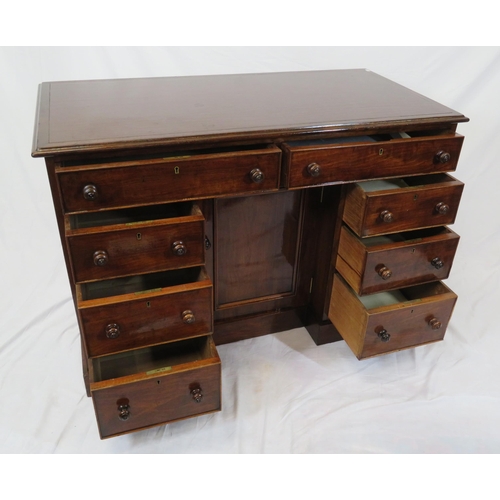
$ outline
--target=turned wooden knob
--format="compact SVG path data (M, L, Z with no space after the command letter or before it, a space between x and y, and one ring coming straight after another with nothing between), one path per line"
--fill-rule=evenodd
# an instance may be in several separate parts
M190 310L186 310L182 312L182 318L183 322L187 324L191 324L195 322L195 317L192 311Z
M108 255L106 251L102 250L97 250L93 255L93 260L95 265L98 266L103 266L107 264L108 262Z
M130 406L127 404L120 404L118 405L119 419L125 421L129 419L130 417Z
M186 255L187 249L183 242L181 241L177 241L172 244L172 249L175 255L180 256Z
M264 179L264 174L260 169L256 168L254 168L250 173L250 177L253 183L261 183Z
M431 264L433 266L437 269L438 269L442 268L444 264L442 260L438 257L434 257L436 258L432 259Z
M202 400L203 396L202 391L200 387L197 387L191 390L191 395L194 400L196 403L200 403Z
M314 177L318 177L321 173L321 166L316 163L312 163L307 166L307 171L310 176Z
M441 322L434 317L432 317L428 322L429 326L434 330L437 330L441 328L442 324Z
M114 323L111 323L106 326L105 331L106 336L108 339L112 339L117 338L120 334L120 328L118 324Z
M388 223L393 221L394 217L392 213L388 210L383 210L380 214L379 216L381 220L385 223Z
M387 280L388 279L392 276L392 272L389 268L382 264L378 265L380 266L377 266L376 270L378 274L383 280Z
M435 207L435 210L438 214L443 215L447 214L449 211L449 205L448 205L443 202L439 202Z
M436 155L435 158L435 162L443 164L449 162L451 158L451 155L447 152L443 151L439 151Z
M98 192L96 186L92 184L88 184L90 185L86 185L83 189L83 195L84 199L91 201L96 199L98 196Z
M390 335L385 329L381 329L378 333L378 336L382 342L387 342L389 341L391 336Z

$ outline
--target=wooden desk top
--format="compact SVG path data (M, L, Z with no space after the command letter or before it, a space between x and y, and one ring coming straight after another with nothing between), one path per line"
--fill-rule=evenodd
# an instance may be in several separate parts
M257 139L261 142L325 132L382 128L386 124L407 126L413 123L442 124L469 121L463 115L372 72L361 69L250 74L55 82L48 82L40 85L32 155L38 157L80 152L99 152L140 147L227 143Z

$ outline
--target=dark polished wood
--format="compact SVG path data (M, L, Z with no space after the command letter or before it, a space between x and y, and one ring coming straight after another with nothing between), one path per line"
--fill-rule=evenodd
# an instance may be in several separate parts
M371 308L365 307L356 295L339 275L335 275L329 314L343 338L358 358L362 359L442 340L457 298L446 286L439 282L407 288L402 291L405 301L387 305L381 305ZM437 320L440 324L439 328L433 327Z
M81 332L83 368L87 394L92 395L101 437L114 436L221 409L221 366L215 346L305 326L317 346L344 338L359 359L443 339L456 296L438 281L448 276L459 237L442 225L453 223L464 185L444 172L455 171L464 139L456 133L457 123L469 121L463 115L364 69L266 74L63 82L44 83L40 86L32 156L45 157L63 250ZM398 303L379 308L364 306L363 301L379 292L400 294ZM394 235L372 245L370 235Z
M93 378L91 382L91 390L101 438L105 438L193 416L220 410L221 406L221 396L220 381L221 368L220 359L210 336L174 344L169 344L107 357L94 359ZM194 388L200 389L202 397L197 402L192 393Z
M358 128L376 128L390 123L393 128L402 125L410 129L412 124L453 123L468 121L463 115L367 70L352 70L287 72L279 73L82 81L45 83L41 85L33 151L34 156L90 151L103 151L160 145L204 144L232 140L273 140L281 137Z
M444 171L455 171L463 141L463 136L456 134L452 136L424 137L378 141L374 139L367 143L365 138L347 137L340 139L313 141L285 144L288 170L286 187L293 188L329 183L341 183L347 181L384 178L406 175ZM449 152L449 161L444 163L437 160L437 155L444 149Z
M346 198L346 205L344 213L344 220L357 235L362 237L394 233L407 230L446 225L454 223L464 186L461 182L446 174L433 175L402 179L407 186L393 189L384 189L373 191L367 191L364 183L353 184L349 186ZM439 208L443 203L447 205L447 210L441 212Z
M134 206L156 203L165 203L175 200L196 199L235 194L246 194L277 190L279 185L281 151L276 146L264 149L225 153L192 155L144 160L113 162L88 166L68 166L57 170L64 206L67 213L74 213L112 208ZM90 184L94 185L98 193L92 200L85 197L85 188ZM262 172L263 180L256 183L251 177L251 173L256 167Z
M409 232L383 238L361 239L344 226L341 233L336 266L338 271L355 291L360 295L368 294L385 290L390 290L426 282L435 281L446 279L449 275L460 237L450 229L441 227Z

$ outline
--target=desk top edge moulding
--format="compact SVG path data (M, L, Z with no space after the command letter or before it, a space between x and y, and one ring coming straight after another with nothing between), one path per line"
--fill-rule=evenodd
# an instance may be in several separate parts
M148 78L57 82L41 83L39 91L36 130L32 153L34 157L85 151L91 152L136 147L180 145L187 142L194 144L233 142L247 138L272 141L281 137L308 136L319 133L363 130L366 126L383 129L386 124L406 126L412 123L456 123L468 121L463 115L370 71L361 69L225 75L167 77Z
M344 340L359 360L442 341L458 297L442 281L449 276L460 237L452 230L464 185L449 173L456 171L464 137L455 131L468 117L365 69L272 73L54 82L42 83L39 87L32 157L44 157L81 338L83 376L87 395L92 397L100 437L107 438L222 410L222 374L216 346L304 326L317 345Z

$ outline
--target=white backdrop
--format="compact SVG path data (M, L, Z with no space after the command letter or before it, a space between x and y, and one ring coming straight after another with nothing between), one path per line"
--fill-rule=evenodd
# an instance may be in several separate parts
M0 453L241 453L498 453L500 449L500 335L497 316L500 296L500 207L498 163L500 156L500 48L386 47L316 47L34 48L0 48L0 145L1 157L0 236L1 278L0 323ZM460 296L444 342L359 362L343 342L317 347L303 328L219 347L222 363L223 411L214 414L104 441L99 439L91 400L86 397L81 374L79 336L43 160L30 158L37 89L41 81L306 70L366 67L466 115L472 120L457 130L466 137L456 175L466 186L454 230L462 236L448 285Z

